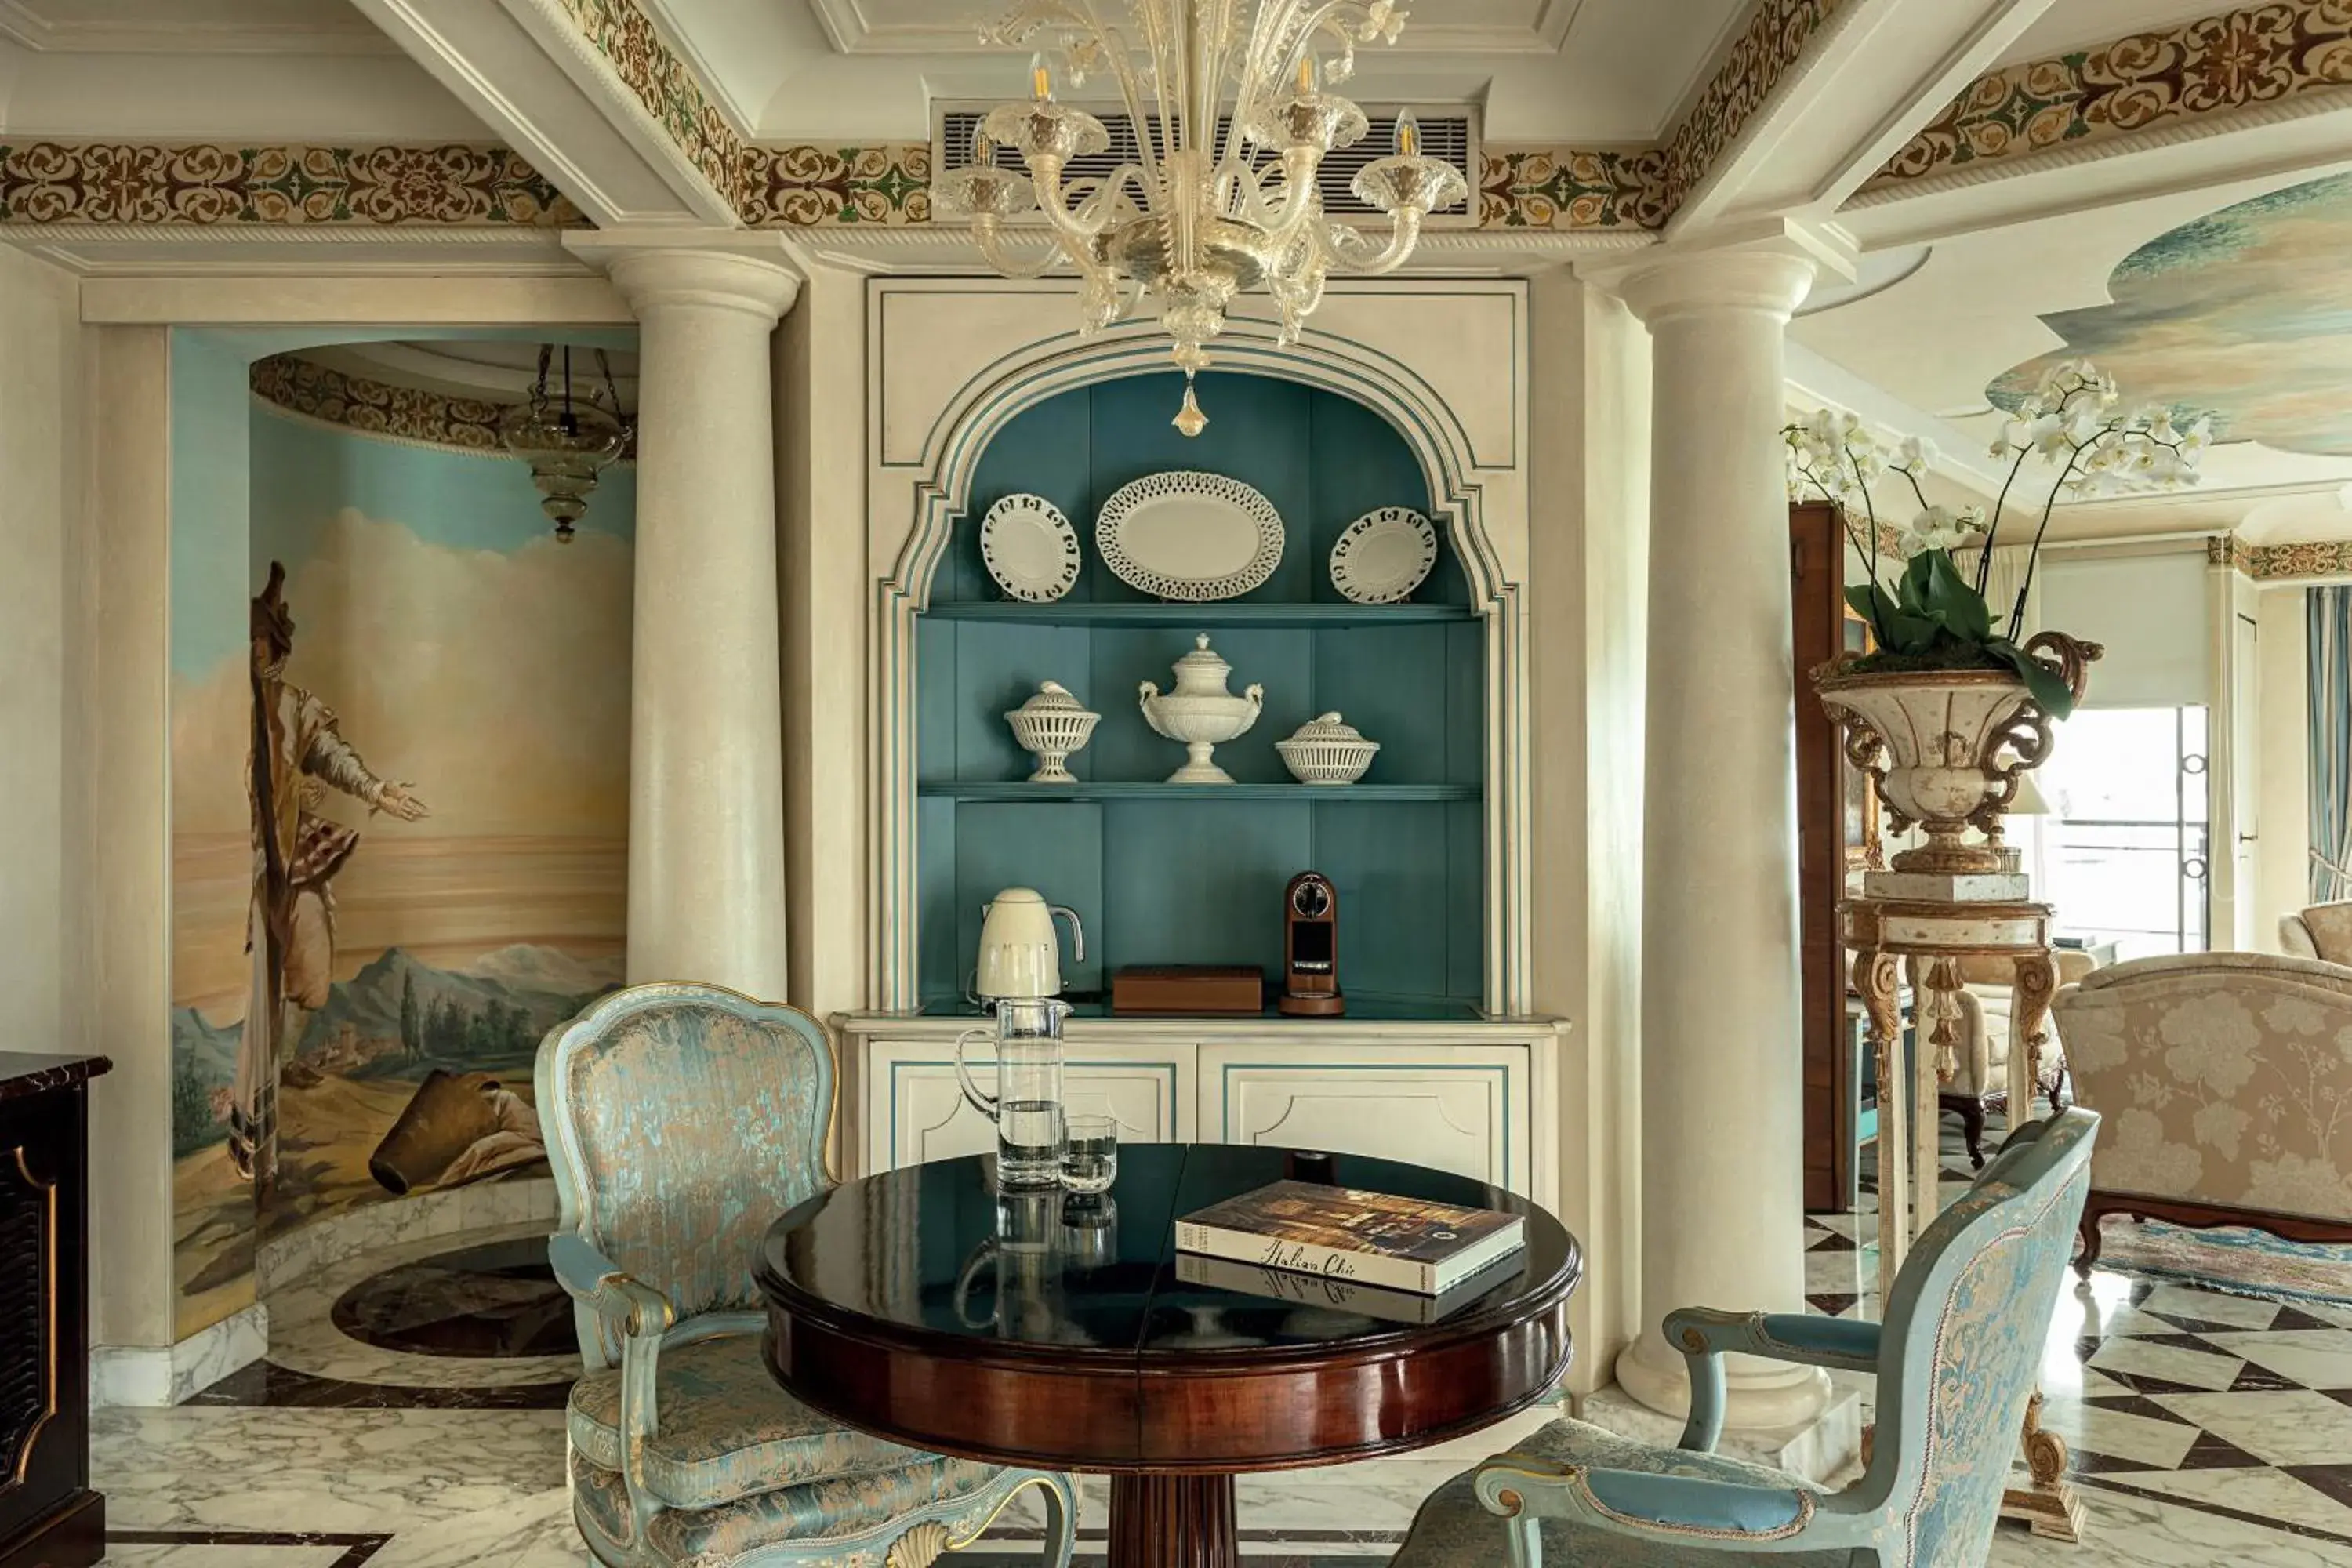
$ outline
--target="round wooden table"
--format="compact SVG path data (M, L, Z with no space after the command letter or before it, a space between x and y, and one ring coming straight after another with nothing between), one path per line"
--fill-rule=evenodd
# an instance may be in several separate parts
M1235 1568L1235 1474L1334 1463L1418 1448L1483 1426L1531 1405L1554 1388L1570 1363L1567 1304L1582 1271L1580 1247L1555 1217L1529 1202L1479 1182L1403 1163L1231 1145L1134 1145L1121 1149L1118 1182L1105 1197L996 1192L992 1156L932 1162L843 1184L787 1212L767 1235L756 1274L769 1305L768 1364L795 1396L851 1426L932 1451L1046 1469L1108 1473L1112 1478L1108 1560L1113 1568ZM1427 1323L1372 1315L1426 1311L1416 1297L1348 1297L1349 1287L1235 1265L1221 1265L1212 1284L1171 1244L1176 1218L1288 1175L1525 1215L1528 1245L1517 1260L1444 1301L1441 1321Z

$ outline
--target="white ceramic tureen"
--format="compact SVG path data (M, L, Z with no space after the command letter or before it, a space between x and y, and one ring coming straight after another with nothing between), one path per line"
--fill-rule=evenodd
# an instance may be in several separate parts
M1060 683L1048 679L1017 709L1003 714L1018 744L1034 756L1037 767L1027 782L1042 784L1077 782L1066 765L1067 757L1086 745L1101 716L1087 710Z
M1232 784L1232 777L1212 761L1213 745L1235 739L1252 728L1263 707L1264 687L1253 683L1238 697L1226 689L1231 665L1211 650L1208 634L1199 634L1193 650L1174 662L1175 689L1163 695L1153 681L1139 685L1139 708L1147 722L1160 736L1187 745L1189 760L1166 781L1181 784Z
M1293 776L1304 784L1318 785L1342 785L1354 783L1366 773L1381 745L1365 738L1337 711L1328 711L1302 725L1290 737L1276 743L1276 750Z

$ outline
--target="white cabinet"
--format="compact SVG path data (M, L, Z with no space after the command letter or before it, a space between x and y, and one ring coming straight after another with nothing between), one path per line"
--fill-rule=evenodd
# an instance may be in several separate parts
M1529 1045L1354 1047L1309 1046L1280 1040L1202 1046L1199 1058L1201 1141L1265 1144L1391 1158L1454 1173L1519 1191L1529 1191L1533 1052Z
M961 1093L953 1064L953 1037L942 1038L867 1040L859 1065L864 1082L864 1170L870 1173L923 1162L993 1151L993 1127ZM1195 1051L1096 1041L1072 1044L1065 1062L1065 1102L1072 1113L1108 1113L1118 1120L1122 1142L1188 1142L1194 1139ZM993 1092L993 1063L986 1042L976 1041L966 1057L982 1089Z
M1414 1163L1489 1182L1552 1205L1558 1173L1553 1145L1564 1026L1549 1019L1411 1023L1198 1018L1179 1020L1076 1019L1067 1026L1065 1096L1071 1110L1115 1115L1124 1142L1230 1142L1370 1155ZM992 1149L992 1126L961 1100L953 1068L953 1042L971 1021L861 1012L838 1016L845 1091L844 1144L858 1174ZM992 1087L993 1065L986 1040L974 1040L972 1064L983 1088Z

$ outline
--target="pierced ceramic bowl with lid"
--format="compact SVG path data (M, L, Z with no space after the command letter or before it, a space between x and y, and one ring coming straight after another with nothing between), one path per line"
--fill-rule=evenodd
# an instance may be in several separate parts
M1027 782L1040 784L1067 784L1078 782L1066 766L1067 757L1086 746L1101 715L1085 709L1078 700L1058 682L1048 679L1017 709L1003 714L1017 744L1033 754L1036 766Z
M1302 726L1275 746L1286 768L1300 783L1314 785L1341 785L1355 783L1367 772L1381 743L1365 739L1354 727L1346 723L1339 711L1327 711Z

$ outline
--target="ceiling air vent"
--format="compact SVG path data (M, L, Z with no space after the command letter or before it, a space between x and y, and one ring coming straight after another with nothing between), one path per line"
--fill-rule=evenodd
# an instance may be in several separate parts
M1446 161L1464 174L1470 198L1431 216L1427 227L1457 227L1473 226L1478 186L1479 138L1473 113L1466 109L1417 109L1423 153ZM1391 152L1394 124L1401 106L1366 107L1371 129L1355 145L1328 154L1318 167L1318 182L1328 216L1378 225L1385 221L1381 215L1355 197L1349 188L1358 170ZM1108 130L1111 145L1108 152L1074 160L1065 171L1065 183L1101 180L1121 164L1138 161L1135 123L1129 115L1088 105ZM933 167L945 171L970 164L975 129L992 105L957 105L939 110ZM1019 155L1001 149L997 156L1007 165L1026 171ZM1219 151L1230 128L1230 118L1220 118ZM1261 167L1277 162L1271 153L1259 153ZM941 216L937 222L961 222ZM1154 116L1150 121L1156 132L1160 122Z

